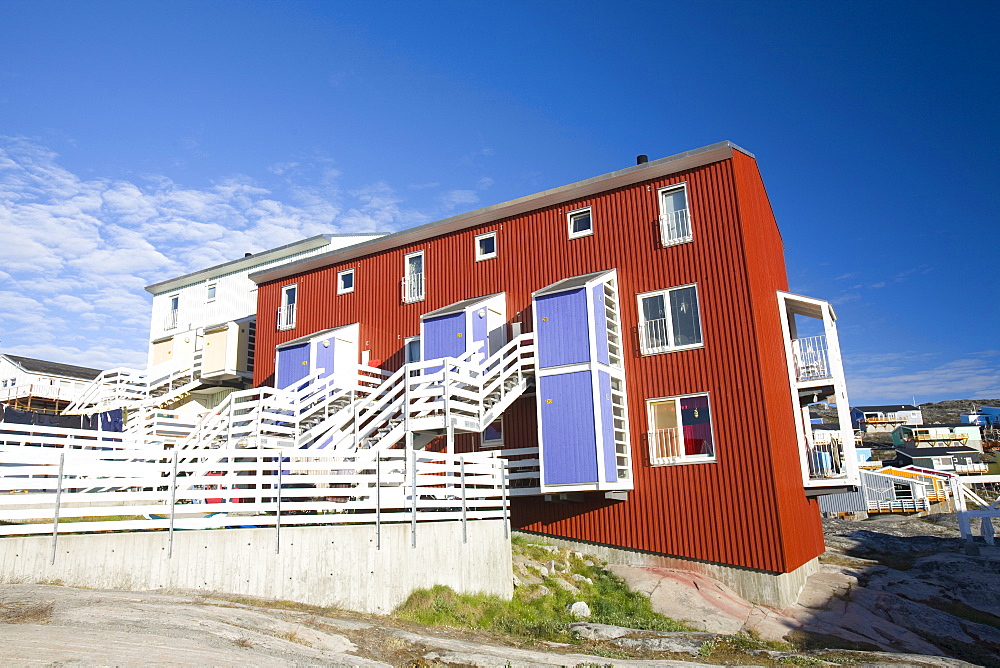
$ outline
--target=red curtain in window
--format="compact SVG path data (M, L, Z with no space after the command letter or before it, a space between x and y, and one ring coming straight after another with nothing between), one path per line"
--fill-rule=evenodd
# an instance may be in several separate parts
M685 454L689 456L694 455L710 456L714 454L713 448L711 424L708 399L707 395L680 398L685 450Z

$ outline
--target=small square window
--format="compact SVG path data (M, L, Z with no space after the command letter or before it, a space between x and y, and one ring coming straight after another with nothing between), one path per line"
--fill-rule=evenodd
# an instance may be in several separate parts
M647 411L649 423L648 441L650 465L657 466L682 463L696 463L716 460L709 398L708 394L691 395L647 400Z
M499 418L485 428L481 435L481 448L502 448L504 444L503 433L503 419Z
M593 234L593 224L591 210L588 206L587 208L569 212L568 215L568 235L570 239L581 237Z
M355 288L355 270L352 268L337 273L337 294L344 294L353 292Z
M476 246L476 261L491 259L497 257L497 246L496 231L475 236Z
M216 298L216 291L217 287L216 284L208 284L206 292L206 302L213 302Z

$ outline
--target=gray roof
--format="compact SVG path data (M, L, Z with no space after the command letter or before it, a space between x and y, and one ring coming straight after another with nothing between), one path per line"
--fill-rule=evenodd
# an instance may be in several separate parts
M3 354L6 358L28 372L86 380L92 380L100 374L101 370L24 357L7 354Z
M155 295L163 292L177 289L186 285L248 268L262 263L279 259L318 248L329 244L336 237L381 237L379 233L359 232L357 233L325 234L317 235L278 247L266 250L204 269L146 286L145 290Z
M894 449L899 453L904 454L911 458L925 457L944 456L952 454L978 454L978 450L967 446L956 445L958 446L915 447L909 446L899 446Z
M592 195L731 158L735 150L754 158L751 153L727 140L714 144L616 171L570 184L400 231L371 241L364 242L251 274L249 278L259 284L277 280L357 258L421 242L431 238Z

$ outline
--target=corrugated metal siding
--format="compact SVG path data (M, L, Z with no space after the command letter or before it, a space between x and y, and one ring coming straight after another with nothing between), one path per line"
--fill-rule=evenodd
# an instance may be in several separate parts
M859 491L846 493L825 495L819 498L819 507L822 512L833 513L864 512L868 510L867 503L863 492L859 487Z
M784 364L775 290L786 288L782 249L753 160L729 160L519 216L260 286L257 384L271 384L274 345L313 331L353 322L361 323L361 347L390 369L401 364L403 340L419 332L419 315L464 299L505 291L510 319L531 330L531 293L563 278L613 268L618 269L634 468L635 488L627 502L612 502L595 493L582 503L556 504L530 498L515 500L512 516L514 525L539 532L782 573L823 552L818 507L804 497L794 440L792 408ZM646 399L702 392L711 393L718 462L650 468L645 451ZM636 294L691 283L698 284L705 348L644 357L638 353ZM666 248L659 245L657 188L683 182L688 186L694 242ZM404 254L425 250L427 301L404 305L399 302ZM504 421L506 447L535 446L533 399L518 401ZM299 284L298 327L277 333L274 320L282 284ZM567 240L566 212L591 205L595 231L592 236ZM474 262L474 236L497 230L499 258ZM335 273L348 266L356 267L356 292L336 296ZM463 449L474 436L458 439Z

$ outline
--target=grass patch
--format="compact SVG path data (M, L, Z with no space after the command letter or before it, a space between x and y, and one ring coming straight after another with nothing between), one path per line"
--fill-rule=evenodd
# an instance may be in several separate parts
M253 644L252 640L249 636L243 635L232 641L237 647L246 648L252 648Z
M10 624L44 624L51 621L54 609L54 602L13 602L0 604L0 621Z
M490 631L528 639L561 642L577 642L568 631L568 625L579 620L566 611L568 606L577 601L585 601L591 609L591 616L585 621L655 631L687 631L693 629L652 611L648 597L630 590L621 579L603 569L586 565L583 559L567 556L565 551L553 552L520 536L514 536L512 541L516 553L538 562L556 561L569 567L562 572L551 574L543 579L542 585L525 585L516 588L511 601L480 594L458 594L444 585L416 591L394 614L397 618L431 626L446 626ZM572 579L574 574L589 578L590 582ZM578 591L567 590L566 583L572 584Z

